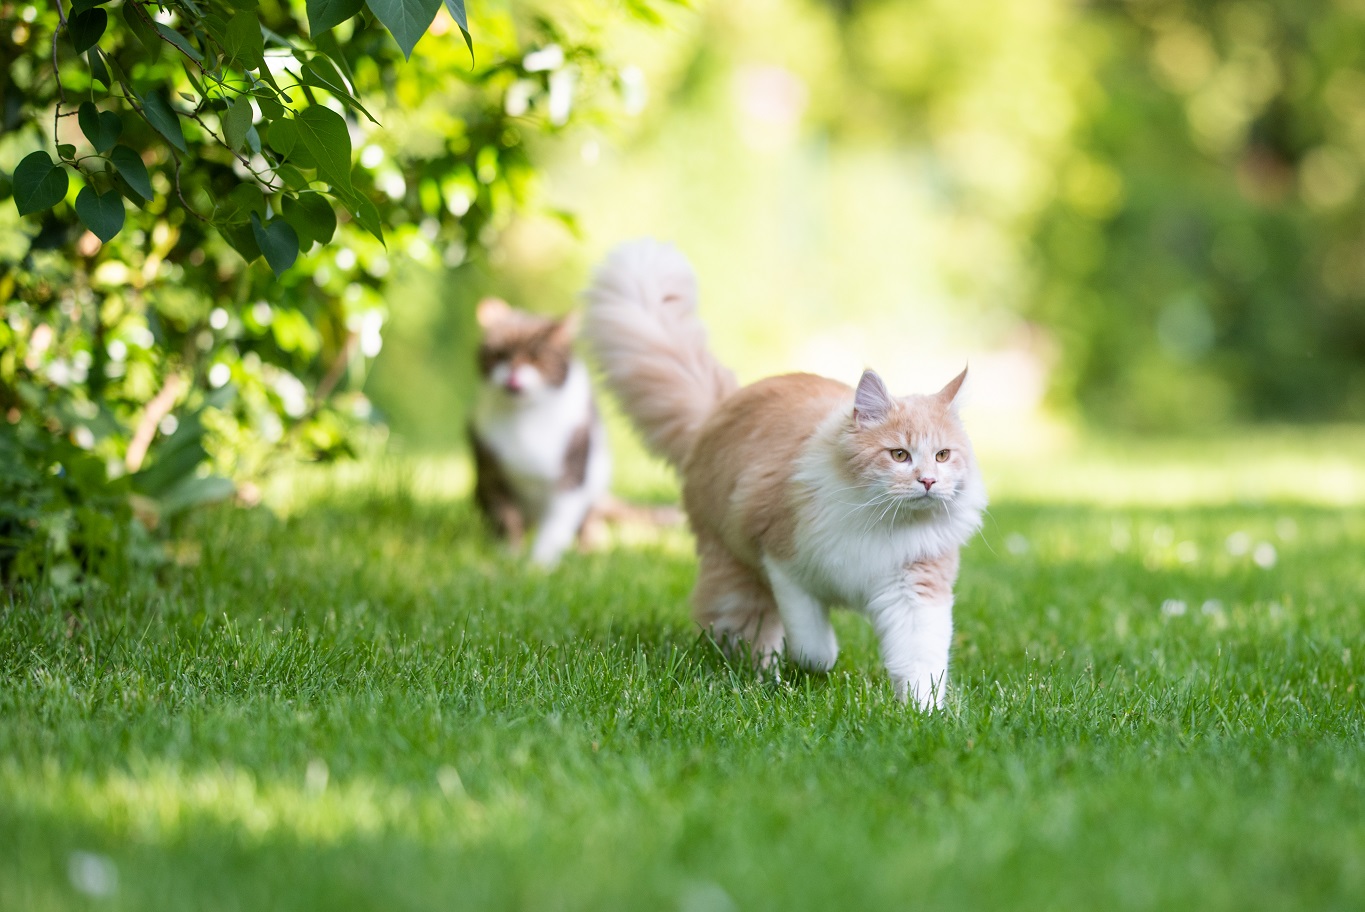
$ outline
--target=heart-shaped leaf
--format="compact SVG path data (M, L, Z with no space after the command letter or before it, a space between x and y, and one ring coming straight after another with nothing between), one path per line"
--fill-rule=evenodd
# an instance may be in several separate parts
M98 48L92 48L87 55L92 78L101 83L106 91L113 85L113 81L106 66L103 61Z
M249 216L253 213L263 218L267 211L266 201L261 191L253 184L240 184L228 194L217 201L212 220L217 224L239 224L246 225L249 221Z
M143 113L150 125L179 151L187 153L187 147L177 113L159 89L138 97L143 109Z
M255 12L242 10L234 14L227 24L224 46L224 50L230 60L247 69L258 69L264 66L264 39L260 20Z
M361 10L364 0L307 0L306 6L311 35L315 37L352 17Z
M97 152L105 152L114 145L122 132L122 123L117 113L109 111L100 112L92 102L86 101L80 105L78 112L78 123L85 136Z
M315 161L320 177L342 191L349 192L351 188L351 141L348 129L342 117L329 109L317 104L307 108L294 119L300 141Z
M104 194L97 193L92 186L87 185L78 194L75 204L77 215L89 230L106 243L119 233L124 224L125 212L123 201L119 194L111 191Z
M40 150L25 157L17 166L13 174L13 195L20 215L26 215L45 210L55 205L65 197L69 183L69 178L64 168L54 165L48 153Z
M337 223L335 211L324 196L316 192L305 192L296 197L284 196L282 208L282 217L296 230L301 249L308 249L315 241L326 245L334 235Z
M76 53L83 53L95 45L103 34L108 24L108 13L104 10L97 7L84 10L70 18L68 22L68 34Z
M441 5L442 0L367 0L369 8L392 34L403 51L406 58L410 59L413 48L429 27Z
M253 111L250 101L244 97L238 97L230 102L222 117L222 123L225 143L235 152L240 150L252 125Z
M296 261L299 251L299 239L294 229L282 219L275 219L263 224L256 213L252 212L250 217L252 232L263 256L276 276L280 276Z
M124 145L116 145L110 154L110 160L132 190L146 201L153 199L153 190L147 169L140 156L132 149Z
M444 0L447 9L460 30L471 55L471 65L473 64L474 52L472 37L469 31L464 0Z

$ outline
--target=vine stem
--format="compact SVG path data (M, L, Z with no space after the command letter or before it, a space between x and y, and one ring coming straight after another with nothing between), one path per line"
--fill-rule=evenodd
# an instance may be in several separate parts
M60 21L60 27L54 29L52 40L52 60L53 74L58 90L58 99L54 106L54 120L53 137L54 147L60 145L59 134L61 107L66 102L64 87L61 80L58 62L58 42L60 34L68 29L68 21L60 0L56 0L55 5ZM57 156L60 160L60 151Z

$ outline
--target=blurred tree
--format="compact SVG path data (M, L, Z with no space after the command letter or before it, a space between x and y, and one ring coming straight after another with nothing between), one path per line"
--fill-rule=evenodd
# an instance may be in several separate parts
M0 210L0 572L80 574L111 525L128 526L135 506L151 525L195 503L225 497L285 449L323 457L352 449L368 415L365 398L346 389L379 350L392 257L454 267L493 244L512 213L534 200L536 171L530 138L610 112L615 74L596 41L617 7L586 1L545 13L530 3L473 12L478 56L471 56L463 2L422 0L281 4L268 0L128 0L111 10L91 0L2 3L0 98L0 196L14 199ZM404 62L428 28L433 34L410 63Z
M1337 419L1365 417L1365 200L1360 191L1365 165L1365 6L1317 0L1264 3L1146 1L1102 4L1087 13L1098 90L1086 99L1071 158L1060 173L1058 192L1041 219L1035 251L1040 290L1028 312L1053 329L1062 347L1055 377L1057 394L1101 422L1137 428L1198 427L1231 419Z

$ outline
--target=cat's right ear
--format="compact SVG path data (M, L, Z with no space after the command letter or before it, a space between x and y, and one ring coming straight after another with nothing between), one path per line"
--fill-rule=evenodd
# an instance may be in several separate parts
M854 421L860 427L866 427L884 421L888 415L894 402L883 382L875 371L864 370L856 390L854 404Z
M479 326L485 330L496 323L510 310L510 306L504 301L497 298L489 297L481 300L478 304L476 310L476 318Z

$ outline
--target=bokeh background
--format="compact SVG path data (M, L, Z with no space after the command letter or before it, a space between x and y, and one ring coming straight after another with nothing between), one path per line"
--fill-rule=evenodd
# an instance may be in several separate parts
M1015 451L1089 427L1110 434L1196 432L1252 423L1358 422L1365 417L1365 209L1359 189L1365 157L1365 3L1355 0L1069 2L1065 0L755 0L665 9L663 25L621 24L604 43L626 68L629 117L590 123L542 141L541 202L572 217L518 216L487 259L442 272L400 261L387 305L383 347L364 386L399 447L425 451L459 446L471 383L472 303L493 292L529 309L555 313L571 310L598 259L619 240L646 234L679 244L701 274L702 311L721 357L745 379L798 368L853 380L864 366L875 366L901 392L935 389L969 361L973 379L973 430L986 446Z

